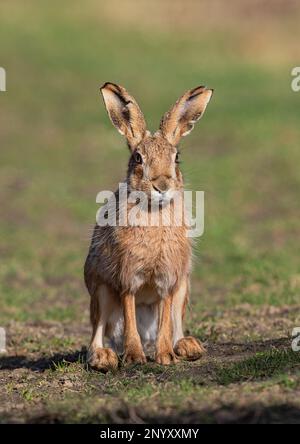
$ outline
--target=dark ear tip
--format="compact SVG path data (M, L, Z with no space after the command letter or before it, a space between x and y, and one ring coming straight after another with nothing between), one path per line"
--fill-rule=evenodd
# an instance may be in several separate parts
M202 91L203 93L206 89L206 86L202 85L201 85L199 86L198 86L194 88L191 91L190 89L190 94L192 95L196 93L198 94L202 94Z
M111 90L119 89L118 85L111 82L106 82L100 87L100 91L101 91L106 88L110 89Z
M100 85L100 90L104 89L105 88L112 83L109 82L105 82L101 87Z
M205 85L200 85L202 86L199 86L193 89L192 92L194 92L198 90L201 90L201 93L207 91L211 91L213 95L214 91L214 89L206 87Z

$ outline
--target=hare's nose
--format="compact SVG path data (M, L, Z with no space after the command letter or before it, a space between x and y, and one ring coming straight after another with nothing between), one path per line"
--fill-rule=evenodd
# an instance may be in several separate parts
M160 193L164 193L168 191L169 190L169 186L168 182L164 179L161 178L152 183L154 189Z

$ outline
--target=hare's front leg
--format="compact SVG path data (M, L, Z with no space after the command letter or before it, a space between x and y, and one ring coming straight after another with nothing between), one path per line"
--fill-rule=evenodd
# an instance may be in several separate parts
M111 313L113 308L112 295L109 289L106 285L100 285L95 292L91 295L90 316L93 330L91 342L88 353L88 362L90 366L98 370L106 372L106 371L118 368L118 358L115 352L110 348L104 348L104 337L107 321Z
M193 360L199 359L201 355L205 353L205 349L198 339L191 336L184 337L183 328L183 320L185 312L185 305L187 304L188 298L189 285L187 279L182 281L180 286L176 292L173 297L172 311L173 319L173 341L175 353L180 357L184 359Z
M124 361L127 363L137 363L141 364L146 363L146 357L143 350L140 337L137 329L136 318L135 295L127 293L122 296L122 301L124 317Z
M159 315L159 327L156 345L156 354L155 359L158 364L167 365L177 362L177 359L173 349L173 336L172 313L172 295L168 295L168 296L161 300L160 304Z

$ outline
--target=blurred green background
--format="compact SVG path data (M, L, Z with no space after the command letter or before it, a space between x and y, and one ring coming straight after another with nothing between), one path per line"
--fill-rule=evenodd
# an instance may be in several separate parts
M227 310L252 306L256 314L273 305L285 311L281 312L280 318L299 313L300 272L299 268L300 210L299 206L300 158L299 94L291 90L291 69L299 64L299 2L290 0L254 1L187 0L141 1L40 1L29 0L0 2L0 65L7 71L7 92L0 94L0 324L8 326L14 321L25 327L31 322L62 322L75 330L82 324L86 329L81 344L88 341L88 296L83 284L83 267L97 210L96 195L101 189L114 189L126 172L128 153L125 142L110 124L99 93L99 86L108 80L124 85L137 100L145 114L150 130L157 129L161 116L185 90L204 83L216 91L204 117L181 145L183 170L188 189L205 191L205 234L197 241L192 288L192 308L186 325L191 332L205 339L209 333L202 326L209 319L211 328L218 326L218 318ZM238 325L244 318L235 313L231 319L230 334L236 337ZM260 333L251 327L239 337L259 337ZM280 324L279 330L268 330L269 337L280 336L286 327Z
M94 198L100 189L114 189L125 174L128 154L125 144L110 124L99 96L99 87L105 80L121 83L135 96L143 110L151 130L157 129L161 116L185 89L202 84L215 88L215 94L204 118L196 127L191 136L182 141L183 169L188 188L206 191L206 234L198 241L194 280L194 295L201 303L224 304L239 302L283 304L297 302L299 287L299 161L299 95L291 90L291 69L299 63L299 7L292 1L257 2L205 2L188 1L142 2L90 1L84 3L76 1L52 2L0 2L0 63L7 71L7 92L0 95L0 123L1 275L1 321L39 317L59 318L80 316L88 301L82 283L82 269L97 208Z

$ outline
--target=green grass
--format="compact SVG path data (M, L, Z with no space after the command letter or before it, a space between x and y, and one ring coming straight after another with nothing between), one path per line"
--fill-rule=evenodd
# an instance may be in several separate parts
M291 330L300 325L299 310L300 275L299 266L299 219L300 153L299 95L290 90L290 69L296 65L299 11L291 12L288 8L283 16L272 10L269 15L250 15L237 12L230 20L220 6L212 21L203 19L202 6L195 3L183 12L158 6L154 18L143 2L120 2L117 9L106 2L87 1L84 8L76 1L41 3L31 0L24 3L1 2L0 11L0 65L7 70L7 93L0 93L0 239L0 325L8 328L9 360L0 361L4 384L0 389L4 400L3 417L24 419L26 415L39 417L42 404L48 414L63 421L116 421L119 416L129 421L133 406L137 404L137 414L149 420L199 418L205 422L218 421L212 408L217 410L244 402L250 407L258 402L264 405L292 404L293 393L299 391L298 355L289 351ZM83 283L83 266L97 209L95 198L101 189L114 189L126 173L128 153L125 143L111 125L99 95L99 86L106 81L120 82L135 96L145 114L150 130L157 129L161 116L185 90L204 83L216 90L204 117L181 145L183 171L188 189L205 191L205 234L196 241L191 301L186 326L188 332L208 342L209 356L202 361L165 369L150 362L142 368L120 369L117 374L103 375L88 371L78 355L89 342L89 299ZM17 411L10 399L16 404L29 403L35 410ZM12 371L16 372L14 384L10 380ZM277 350L277 341L286 341ZM272 399L273 387L279 388Z
M218 375L219 383L226 385L233 383L256 379L270 377L280 374L285 371L298 369L299 373L300 365L300 354L296 353L291 350L273 350L269 352L261 352L242 361L219 370Z

